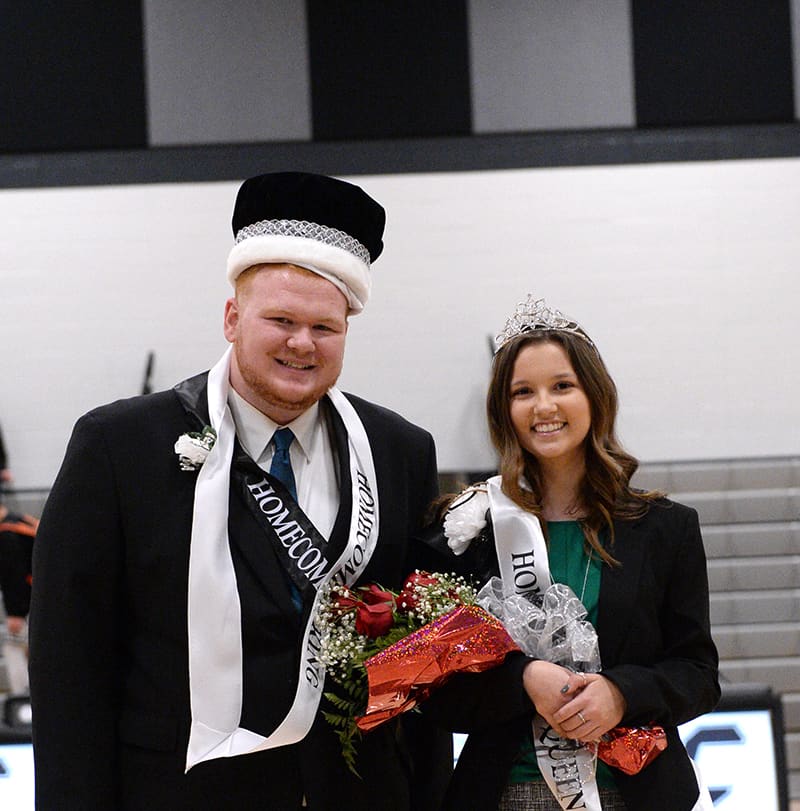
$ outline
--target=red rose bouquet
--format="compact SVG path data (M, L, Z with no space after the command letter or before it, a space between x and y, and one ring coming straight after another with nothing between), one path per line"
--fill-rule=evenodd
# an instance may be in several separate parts
M347 765L355 773L355 741L365 732L414 707L454 673L483 670L498 665L510 650L517 649L500 622L475 604L476 592L461 577L417 571L408 577L399 595L374 584L356 587L330 585L315 619L321 638L319 657L336 689L324 694L333 709L323 711L326 720L335 727Z

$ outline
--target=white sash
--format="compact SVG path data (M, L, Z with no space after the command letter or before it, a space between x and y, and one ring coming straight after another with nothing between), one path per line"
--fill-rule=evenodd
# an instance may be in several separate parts
M286 717L268 738L240 727L243 688L242 675L241 609L227 531L230 470L236 429L228 404L230 347L208 375L208 402L210 422L218 437L199 473L195 490L189 569L188 620L190 695L192 721L186 759L186 770L207 759L234 756L295 743L305 738L313 723L322 693L325 676L324 668L316 659L320 637L314 624L321 588L333 578L349 584L355 582L368 563L377 542L379 518L376 475L367 433L350 402L335 388L327 393L347 429L352 486L352 513L347 547L324 578L316 583L317 594L304 632L296 696Z
M495 476L486 481L501 577L506 595L528 593L542 594L552 584L546 543L540 523L536 516L522 509L501 491L501 476Z
M542 593L552 584L546 543L539 519L508 498L501 490L501 477L495 476L486 481L497 553L504 594ZM573 748L556 734L538 713L533 722L535 751L540 770L551 792L563 809L587 809L591 811L601 811L599 794L594 775L594 756L585 747Z

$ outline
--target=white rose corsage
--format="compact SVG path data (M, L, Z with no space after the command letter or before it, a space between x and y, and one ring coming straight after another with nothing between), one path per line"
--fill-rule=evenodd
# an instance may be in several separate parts
M201 432L190 432L182 434L174 445L174 451L178 456L181 470L190 471L199 469L205 461L216 441L217 435L214 429L210 425L205 425Z
M489 500L485 489L470 487L465 490L456 498L447 511L443 524L444 533L449 547L456 556L464 553L472 542L487 525L486 514L489 507Z

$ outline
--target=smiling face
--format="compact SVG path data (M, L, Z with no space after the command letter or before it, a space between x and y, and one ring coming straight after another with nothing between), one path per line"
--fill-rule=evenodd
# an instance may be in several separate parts
M237 281L235 297L228 300L225 305L224 330L225 338L234 345L230 374L231 386L247 401L279 424L286 424L317 402L337 380L342 369L347 329L348 303L341 291L321 276L292 265L266 265L246 271Z
M520 350L515 360L508 393L510 398L509 413L515 434L521 446L535 457L542 467L583 465L585 458L584 442L591 427L591 411L590 402L564 348L560 344L550 341L529 343Z

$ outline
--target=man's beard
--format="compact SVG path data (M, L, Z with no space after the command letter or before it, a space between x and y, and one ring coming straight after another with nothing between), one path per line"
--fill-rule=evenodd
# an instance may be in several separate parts
M298 416L306 411L323 397L331 386L335 385L336 379L326 386L320 386L311 390L303 397L289 400L282 397L276 387L272 385L262 372L242 358L237 350L237 363L240 375L250 390L259 400L259 404L251 403L262 412L264 406L278 410L292 413Z

